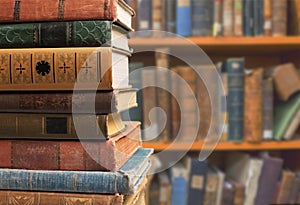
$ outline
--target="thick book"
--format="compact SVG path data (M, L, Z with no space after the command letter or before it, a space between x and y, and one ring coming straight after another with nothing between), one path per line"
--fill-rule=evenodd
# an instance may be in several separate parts
M0 139L14 139L18 138L23 139L76 139L94 139L96 140L110 138L125 129L126 126L122 120L119 113L114 113L106 115L80 114L46 114L38 113L34 114L28 113L0 113Z
M234 0L223 0L223 36L232 36L234 35L233 30L234 32L234 3L233 5Z
M38 191L61 192L82 193L108 193L112 194L116 193L125 194L134 194L137 190L138 186L142 183L148 171L151 164L149 158L153 151L152 149L145 149L139 148L134 154L117 172L93 171L70 171L36 170L14 169L0 169L0 189L3 190Z
M134 153L137 149L141 147L141 142L140 127L138 122L128 122L126 130L108 140L72 141L60 140L52 141L30 140L1 140L0 145L4 148L0 150L1 157L0 167L2 168L48 170L93 170L98 171L102 170L117 171Z
M77 114L81 113L82 114L107 114L121 112L137 106L136 89L125 89L123 90L117 90L96 92L80 91L72 93L71 91L49 92L2 92L0 95L0 112L5 113L9 112L12 113L54 113L56 114L61 113L68 114L72 113ZM89 106L89 99L93 99L94 97L95 101L92 105L94 107L93 111Z
M191 19L192 17L192 36L212 36L213 20L214 15L213 10L214 2L211 0L204 0L200 1L196 0L192 0L191 2L192 6Z
M286 36L287 34L287 12L288 14L287 8L288 0L282 0L278 1L272 1L272 35L275 36Z
M258 69L246 70L245 80L245 84L244 107L244 132L245 140L249 142L259 142L262 140L263 126L263 89L263 68L256 68Z
M192 23L191 16L192 12L191 1L189 0L176 0L177 4L176 5L176 32L178 35L188 37L186 36L191 36Z
M263 82L263 136L263 140L269 140L273 139L273 125L274 101L273 103L274 97L273 80L270 76L270 78L264 79Z
M99 0L95 1L91 0L79 1L81 0L72 0L58 1L54 0L36 1L27 1L23 2L19 1L16 2L12 0L2 0L1 3L2 7L2 11L0 15L0 23L17 22L30 22L53 21L61 21L84 20L105 20L116 21L123 26L131 30L132 25L131 22L132 18L135 14L134 10L127 5L123 0L107 0L109 1Z
M19 48L42 47L100 47L98 46L107 47L111 46L125 50L129 50L128 44L127 31L119 26L109 21L98 21L75 21L53 22L20 23L16 24L0 24L0 44L1 48Z
M244 58L229 58L225 63L225 68L227 72L227 78L228 96L227 100L228 120L228 141L242 141L244 136L243 128L244 112L244 86L245 82L244 67Z
M263 17L264 22L263 25L264 35L267 36L272 36L272 12L273 14L272 9L272 0L262 0L264 1L263 4L263 15L264 19Z
M283 170L282 173L281 181L281 185L279 191L276 201L276 203L281 204L288 204L290 199L293 187L293 183L295 179L296 176L295 173L289 170Z
M280 176L282 169L283 164L283 160L280 158L272 157L267 154L265 154L261 156L262 161L263 159L263 164L258 186L257 195L255 201L255 205L261 205L272 204L273 198L275 194L276 188L276 184Z
M46 48L14 49L4 49L0 50L0 62L1 72L0 91L27 90L74 90L93 89L110 90L118 88L128 88L128 57L131 55L130 52L108 47L78 47L74 48Z

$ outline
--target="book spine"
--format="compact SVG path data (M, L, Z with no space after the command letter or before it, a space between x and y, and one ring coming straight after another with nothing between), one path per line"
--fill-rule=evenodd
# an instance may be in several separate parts
M221 65L219 65L220 69L221 76L224 92L221 93L221 105L222 117L222 121L220 122L224 123L224 127L221 139L223 141L227 141L228 139L228 126L229 128L228 121L228 111L227 107L228 91L228 74L226 68L226 63L221 63ZM222 89L221 87L220 89Z
M272 32L273 36L286 36L287 34L287 0L283 0L279 1L272 1L272 13L277 15L272 15Z
M233 200L233 204L236 205L244 205L245 199L245 186L243 184L236 182L234 183L235 187L235 195Z
M255 0L253 1L254 5L254 14L253 21L254 19L253 31L253 35L256 36L262 36L263 34L263 4L263 0Z
M228 141L242 141L244 135L243 131L244 105L244 86L245 82L244 77L244 58L238 58L236 59L228 59L226 63L227 72L228 78L228 99L227 103L228 113L228 122L229 126L228 133Z
M184 204L186 203L186 196L188 191L187 188L187 180L185 178L177 176L174 180L173 178L172 185L172 198L171 205Z
M163 26L162 28L162 18L163 12L162 7L163 1L161 0L152 0L152 29L155 30L162 30Z
M139 33L139 35L145 36L149 35L149 31L148 33L147 30L151 30L152 28L152 1L146 0L138 0L138 14L137 18L138 24L138 30L141 31L147 31L145 32Z
M176 1L174 0L166 0L166 14L165 12L166 18L166 31L172 33L176 33Z
M254 22L253 15L254 11L253 6L254 1L252 0L243 0L243 32L244 36L253 36L253 27Z
M3 48L15 48L44 47L71 47L76 46L80 47L85 46L109 46L112 39L112 23L109 21L73 21L69 22L53 22L31 23L9 24L1 24L0 27L0 45Z
M203 205L215 205L216 203L217 196L218 182L218 176L213 174L207 174L207 179L206 183L205 194L203 202Z
M3 0L2 3L2 11L0 15L0 22L23 22L44 21L81 20L96 19L117 20L117 6L118 2L114 0L108 1L101 0L91 1L74 1L76 2L47 0L40 2L36 1L16 2L9 0Z
M222 201L222 205L230 205L234 204L235 189L235 187L229 180L225 180L224 183L223 188Z
M191 0L175 0L177 1L176 10L176 33L181 36L191 36L191 24L192 26L191 17Z
M268 78L268 79L263 80L263 139L265 140L269 140L273 139L273 96L274 91L273 90L273 82L272 78Z
M124 195L114 194L115 195L105 194L101 195L97 194L81 194L65 193L43 192L34 192L14 191L10 190L8 191L0 191L0 200L2 205L19 204L42 205L46 204L49 205L54 205L63 204L74 205L78 203L86 204L101 205L105 204L110 205L123 205Z
M234 0L234 35L237 36L242 36L243 34L243 7L242 0Z
M263 23L264 35L267 36L272 36L272 12L273 14L272 9L272 0L264 0L264 7L263 11L264 15L264 25Z
M234 5L233 0L223 0L223 36L233 36L234 20Z
M263 122L262 118L263 114L262 115L263 107L262 109L263 104L262 100L263 90L262 80L263 80L263 68L259 68L248 72L251 72L247 74L246 75L245 80L245 84L244 107L244 132L245 140L249 142L260 142L262 139L262 133L263 131L262 126Z
M204 0L200 1L196 0L192 0L192 35L195 36L211 36L212 34L213 14L213 1L209 0Z
M280 190L279 189L278 197L276 203L280 204L284 204L284 203L288 204L290 199L291 192L293 187L293 183L295 179L295 173L294 173L290 171L285 170L282 172L282 176Z
M214 12L213 23L213 27L212 36L216 37L217 36L221 36L222 34L222 0L214 0L214 7L213 14Z

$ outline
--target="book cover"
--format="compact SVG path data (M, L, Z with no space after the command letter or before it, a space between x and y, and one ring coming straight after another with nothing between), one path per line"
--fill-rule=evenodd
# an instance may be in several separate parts
M276 203L281 204L288 204L290 199L293 187L293 183L295 179L295 173L289 170L284 170L282 171L281 184L277 198Z
M282 0L280 1L272 1L272 14L273 12L272 19L272 32L273 36L286 36L287 34L287 5L288 0ZM277 15L274 15L275 14Z
M149 157L153 150L151 149L145 149L139 148L134 154L118 171L114 172L88 171L63 171L41 170L10 169L0 169L0 189L3 190L37 191L61 192L84 193L107 193L134 194L146 175L150 166L150 162Z
M233 5L234 0L223 0L223 36L233 36L234 26L234 3Z
M152 1L146 0L138 0L138 13L137 20L138 24L137 26L139 31L144 31L151 30L152 28ZM149 32L143 32L142 35L149 35Z
M300 34L300 1L298 0L290 0L286 3L288 3L288 35L292 35L297 36Z
M273 80L272 78L268 78L263 80L263 139L265 140L269 140L273 139L273 121L274 105L273 98L274 93L273 86Z
M0 66L2 70L0 84L0 90L18 90L74 90L75 80L77 83L76 88L81 89L93 89L111 90L115 88L128 88L128 57L130 53L118 49L101 47L78 47L74 48L41 48L0 50Z
M152 0L152 28L153 30L157 30L161 31L164 30L163 23L162 25L163 17L163 12L164 12L163 8L164 0Z
M232 180L226 179L225 179L222 192L223 192L222 197L222 205L230 205L234 204L235 188L235 187L232 182Z
M186 167L179 163L172 167L171 167L170 171L170 175L172 186L172 198L171 205L185 204L187 203L188 187L189 176L189 172Z
M218 188L219 180L218 171L215 167L209 166L208 167L206 175L206 181L205 192L203 201L203 205L213 205L217 204Z
M234 187L235 193L234 192L233 204L236 205L244 205L245 199L245 185L235 180L231 179L230 180L231 182Z
M243 34L243 4L242 0L234 0L233 5L234 3L233 13L234 11L233 23L233 27L234 31L233 32L234 36L242 36Z
M176 33L181 36L188 37L186 36L191 36L192 22L191 18L192 12L191 4L191 0L176 0L177 4L176 5Z
M176 1L172 0L166 0L166 9L165 13L166 25L166 31L174 34L175 32L176 34Z
M253 3L254 3L253 8L254 13L253 18L253 35L256 36L262 36L264 31L263 32L264 15L264 0L254 0Z
M263 19L264 21L263 25L264 35L267 36L272 36L272 12L273 14L272 9L272 0L264 0L263 3L263 15L264 19Z
M211 0L204 0L200 1L196 0L191 0L192 8L191 14L192 22L192 30L191 32L192 36L212 36L213 16L214 18L213 7L213 3L215 3Z
M212 36L221 36L222 34L222 9L223 11L222 4L222 0L214 0L214 6L213 11L214 15L213 20L213 27Z
M253 31L254 13L254 1L252 0L243 0L243 35L246 36L253 36Z
M169 205L171 204L171 200L172 188L170 180L168 175L167 172L162 172L158 174L158 179L160 187L159 192L159 205Z

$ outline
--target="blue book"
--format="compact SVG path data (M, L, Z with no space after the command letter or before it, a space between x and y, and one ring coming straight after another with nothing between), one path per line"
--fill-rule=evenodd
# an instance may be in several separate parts
M243 32L244 36L253 36L254 32L253 28L254 24L254 1L252 0L243 0Z
M187 194L188 174L188 170L182 165L184 164L177 164L170 169L170 173L172 188L172 196L171 205L185 205L187 201Z
M139 36L148 36L152 33L148 30L151 30L152 28L152 0L136 0L138 1L138 5L137 22L137 27L138 31L145 31L141 33L139 33Z
M210 0L192 0L192 35L195 36L212 36L213 22L214 13L213 10L214 5L214 1Z
M126 194L133 194L137 191L137 187L141 184L149 169L151 164L150 159L153 149L146 149L140 148L135 153L119 170L115 172L81 171L62 171L34 170L12 169L0 169L0 190L12 190L35 191L65 192L84 193L100 193L111 194L115 193Z
M176 32L178 35L185 36L191 36L191 1L189 0L177 0L176 15Z

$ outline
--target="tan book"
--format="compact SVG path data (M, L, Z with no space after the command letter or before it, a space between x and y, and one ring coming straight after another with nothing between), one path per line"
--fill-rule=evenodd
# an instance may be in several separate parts
M293 182L295 178L295 173L291 171L287 170L284 170L282 173L281 185L279 191L277 198L276 203L280 204L289 203L290 197L290 195L292 191L293 186Z
M1 70L0 79L0 90L6 90L10 91L15 90L73 90L76 81L77 83L76 89L93 89L110 90L118 88L125 88L129 87L128 80L128 57L131 53L119 49L99 47L79 47L75 48L42 48L20 49L4 49L0 50L0 66Z
M262 140L263 126L263 105L262 101L263 91L263 68L257 68L259 69L247 70L246 73L245 79L244 114L244 130L245 140L249 142L259 142Z
M234 20L233 24L234 32L234 36L242 36L243 34L243 7L242 0L234 0L234 9L233 7L234 15Z
M214 205L217 203L217 199L219 183L219 178L217 170L213 167L209 166L206 175L206 185L205 192L204 196L203 205Z
M272 34L272 0L264 0L264 25L263 23L264 27L264 35L267 36L271 36Z
M223 0L223 36L233 36L234 34L234 0Z
M288 0L273 0L272 3L272 35L275 36L286 36L287 34L287 4Z

